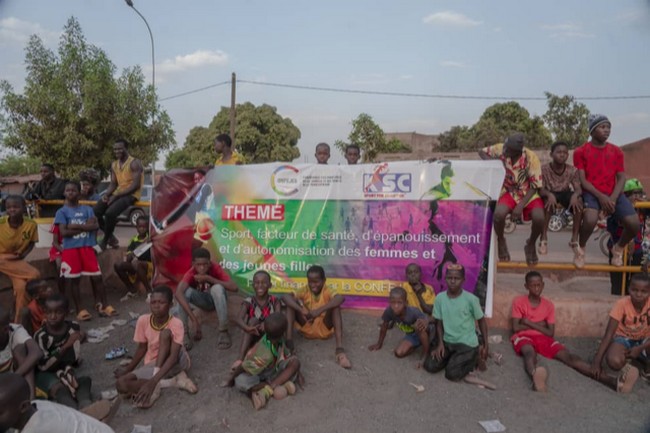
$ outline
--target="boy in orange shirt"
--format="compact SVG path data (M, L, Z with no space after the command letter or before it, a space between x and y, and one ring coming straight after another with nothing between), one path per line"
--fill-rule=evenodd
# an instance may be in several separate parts
M45 304L46 299L54 293L46 280L42 279L28 281L26 289L31 299L30 303L26 307L21 310L21 318L19 323L23 326L30 336L34 335L46 321Z
M608 366L613 370L638 377L638 369L629 363L638 362L644 367L642 373L646 378L650 373L650 278L647 274L634 274L630 281L629 295L618 300L609 314L609 321L603 338L592 364L592 372L597 377L603 374L602 367L603 358L605 358Z
M340 307L345 299L340 295L332 295L329 289L325 286L326 280L324 268L316 265L310 267L307 272L307 286L295 293L288 295L283 298L287 308L286 312L288 321L286 343L287 347L293 351L293 332L294 322L298 323L297 328L306 339L329 339L334 333L336 342L336 348L335 352L337 363L342 367L347 369L351 368L351 364L342 346L342 335L343 331Z

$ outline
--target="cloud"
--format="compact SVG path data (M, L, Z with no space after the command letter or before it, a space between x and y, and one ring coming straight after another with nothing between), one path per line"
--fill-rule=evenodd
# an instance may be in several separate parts
M9 17L0 20L0 45L25 45L28 41L30 36L34 34L38 35L46 44L53 44L59 39L60 33L51 31L44 28L38 23L25 21L15 17Z
M198 50L193 53L185 55L179 55L172 59L166 59L162 62L156 65L156 71L162 75L186 71L190 69L195 69L211 65L216 65L220 66L228 63L228 55L222 51ZM151 69L150 65L147 69Z
M595 34L584 31L581 24L570 23L547 24L541 25L540 28L545 31L549 32L549 37L554 38L593 38L597 36Z
M477 21L457 12L449 11L444 11L431 14L423 18L423 23L427 24L442 25L461 27L474 27L482 24L482 21Z
M463 63L457 61L449 60L445 60L440 62L440 65L444 67L460 68L464 68L466 65Z

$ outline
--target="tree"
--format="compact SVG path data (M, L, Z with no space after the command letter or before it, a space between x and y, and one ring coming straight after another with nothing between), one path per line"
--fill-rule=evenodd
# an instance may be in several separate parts
M522 132L526 137L526 146L533 149L548 147L552 137L539 116L531 116L527 110L515 101L510 102L494 104L486 109L477 122L472 127L462 126L455 126L439 135L442 151L474 151L496 143L503 142L506 137L513 132Z
M78 21L72 16L64 27L57 54L46 48L39 37L32 35L26 48L27 77L23 94L17 94L6 80L0 83L2 93L1 108L7 116L3 143L10 148L55 165L64 176L76 176L81 169L92 167L105 174L113 158L112 145L117 138L124 137L131 143L130 152L147 164L156 159L157 153L170 147L175 142L170 117L160 108L155 90L152 86L145 86L143 74L139 67L128 68L116 79L116 68L102 49L86 42Z
M300 156L300 152L296 145L301 135L300 131L289 118L283 118L277 111L276 107L265 104L258 106L247 102L236 106L237 115L235 145L236 150L242 153L248 163L260 163L278 161L291 161ZM213 163L216 157L213 149L215 136L222 133L229 133L230 125L229 115L230 111L228 107L222 107L207 127L198 126L193 128L188 135L182 148L171 152L166 161L166 168L205 166Z
M577 102L573 96L567 95L560 97L549 92L545 92L548 108L545 114L542 116L555 141L563 141L567 143L570 149L578 147L585 141L589 134L588 129L588 117L590 113L588 109L583 103Z
M371 116L365 113L361 113L357 118L352 121L352 129L348 137L350 143L338 140L333 145L343 153L348 144L358 145L362 152L362 158L363 162L373 162L379 153L389 153L410 152L411 148L396 138L386 139L384 132L378 124L374 122Z
M11 176L33 174L38 173L41 165L41 162L37 159L28 156L20 155L9 155L4 157L0 163L0 176Z

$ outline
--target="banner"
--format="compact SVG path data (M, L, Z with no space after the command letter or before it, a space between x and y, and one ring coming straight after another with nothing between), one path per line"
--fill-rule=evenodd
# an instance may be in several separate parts
M500 161L437 161L432 163L411 161L347 166L278 163L243 166L221 166L211 169L198 184L193 184L191 171L177 171L166 174L156 188L152 208L155 274L154 283L167 283L174 287L191 264L191 250L199 246L209 249L213 257L231 276L243 292L252 294L252 277L257 270L264 269L272 275L274 293L290 292L306 285L306 270L315 263L324 267L328 286L335 292L346 296L345 306L355 308L385 308L390 287L406 283L405 268L410 263L421 265L423 282L432 285L437 293L445 289L446 265L460 262L466 269L465 289L478 295L490 314L492 285L490 258L492 211L504 178L504 170Z

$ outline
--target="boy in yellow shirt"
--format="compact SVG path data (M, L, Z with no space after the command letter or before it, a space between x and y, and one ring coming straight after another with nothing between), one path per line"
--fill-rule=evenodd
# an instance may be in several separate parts
M410 263L406 268L406 275L407 281L403 287L405 289L407 296L407 302L408 306L414 307L426 314L431 315L433 310L433 306L435 299L435 293L433 288L429 285L421 282L422 271L420 266L415 263Z

